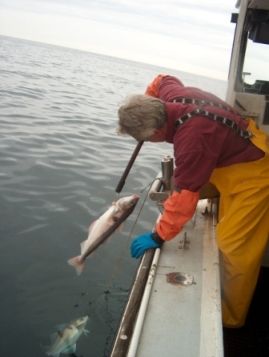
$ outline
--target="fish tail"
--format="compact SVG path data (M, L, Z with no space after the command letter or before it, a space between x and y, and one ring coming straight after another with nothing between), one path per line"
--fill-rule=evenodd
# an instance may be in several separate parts
M79 275L83 272L85 265L85 261L81 259L81 256L78 256L74 257L68 260L68 263L69 265L74 267L77 273L77 275Z

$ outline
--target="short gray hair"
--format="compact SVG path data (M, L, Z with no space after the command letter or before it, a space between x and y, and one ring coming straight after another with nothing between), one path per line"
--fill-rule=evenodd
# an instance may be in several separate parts
M119 119L118 124L118 133L131 135L133 137L138 141L146 140L153 134L155 129L158 129L164 126L166 120L166 116L164 104L160 99L153 97L145 95L133 95L126 98L124 102L118 110L118 115Z

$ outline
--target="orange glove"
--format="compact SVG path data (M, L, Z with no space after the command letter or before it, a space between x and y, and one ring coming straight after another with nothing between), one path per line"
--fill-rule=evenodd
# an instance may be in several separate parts
M148 86L145 93L147 95L155 97L158 97L160 83L162 79L165 75L161 75L161 74L154 78L154 79Z
M199 192L194 192L186 190L179 191L181 192L174 191L172 195L165 201L164 206L164 211L159 221L156 226L156 231L159 236L164 240L169 240L175 237L181 230L184 224L191 219L195 211L199 198Z

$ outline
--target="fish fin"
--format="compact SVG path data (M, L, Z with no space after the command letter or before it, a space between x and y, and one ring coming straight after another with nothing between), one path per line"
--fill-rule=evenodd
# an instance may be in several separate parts
M89 330L85 329L83 329L83 333L86 335L87 335L91 332Z
M63 332L61 330L57 330L57 332L56 332L59 337L62 338L63 336Z
M116 214L120 212L120 209L116 204L113 211L113 214Z
M85 261L81 261L81 260L80 256L75 256L77 257L74 257L68 260L68 263L69 265L74 267L77 273L77 275L79 275L83 272L85 265Z
M62 349L62 353L69 354L75 353L76 351L76 342L75 344L68 346L63 350Z
M53 343L59 336L58 329L57 331L50 334L50 342Z

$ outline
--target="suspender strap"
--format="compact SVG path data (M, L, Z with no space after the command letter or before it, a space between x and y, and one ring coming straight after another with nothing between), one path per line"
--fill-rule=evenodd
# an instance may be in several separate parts
M178 97L172 100L173 103L192 104L194 104L200 106L207 105L220 108L233 113L236 113L236 111L231 107L227 105L225 105L221 103L216 102L202 99L191 98L185 97Z
M193 111L184 115L176 120L175 124L177 128L183 124L189 119L196 116L202 116L206 117L211 120L219 122L227 127L231 129L242 138L247 139L251 138L253 135L250 131L242 129L232 120L226 117L220 116L215 114L208 111L206 111L200 108L198 108Z

